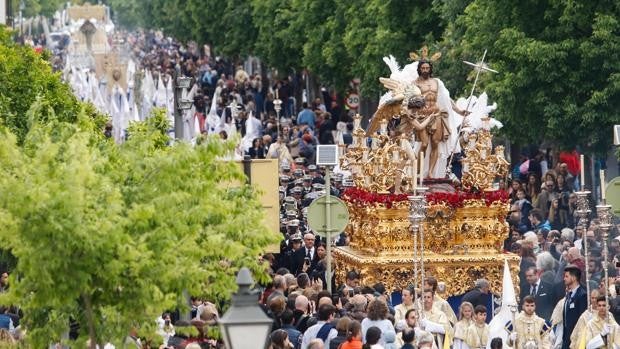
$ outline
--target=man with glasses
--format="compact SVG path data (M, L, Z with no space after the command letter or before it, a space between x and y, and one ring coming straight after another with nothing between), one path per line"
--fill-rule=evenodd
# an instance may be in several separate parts
M535 203L534 207L538 209L542 212L544 218L548 217L549 210L550 204L555 194L554 195L555 188L555 184L553 180L550 179L545 181L545 185L541 188L541 192L538 197L538 201Z

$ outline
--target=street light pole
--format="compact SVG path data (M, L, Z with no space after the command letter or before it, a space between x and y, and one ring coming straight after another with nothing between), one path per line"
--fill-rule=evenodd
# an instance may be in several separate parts
M280 112L282 108L282 101L278 98L277 98L273 101L274 105L274 109L276 112L276 120L277 134L277 138L281 137L280 136Z

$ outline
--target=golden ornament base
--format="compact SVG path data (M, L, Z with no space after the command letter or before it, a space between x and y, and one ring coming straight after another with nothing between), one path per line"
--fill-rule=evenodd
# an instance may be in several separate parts
M472 289L475 281L480 278L485 278L490 282L492 292L501 294L502 287L504 260L508 261L514 286L518 287L519 256L514 254L492 253L482 255L458 254L449 255L436 253L425 253L424 260L425 275L432 275L439 281L445 281L446 289L442 296L447 297L460 295ZM392 291L402 289L413 284L414 274L414 259L411 253L382 254L380 255L367 253L348 247L337 247L332 250L332 254L337 264L335 271L337 282L344 283L347 271L354 270L360 273L360 280L363 285L373 285L379 282L383 283L387 290Z

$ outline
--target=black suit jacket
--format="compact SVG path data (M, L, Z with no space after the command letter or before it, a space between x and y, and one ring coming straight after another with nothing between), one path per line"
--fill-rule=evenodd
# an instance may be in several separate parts
M555 298L555 293L553 285L545 282L541 280L536 290L535 299L536 310L535 311L538 316L548 321L549 321L554 308L556 303ZM524 289L521 289L520 299L521 303L521 307L523 304L523 299L530 294L531 285L528 284Z
M303 272L302 268L304 264L304 260L306 256L306 249L304 245L300 249L294 252L292 265L293 269L291 271L296 275ZM311 263L307 271L308 272L315 268L318 261L317 250L315 246L314 248L313 255L311 261Z
M563 335L562 349L569 349L570 341L570 336L580 316L587 308L587 294L585 290L582 286L579 286L570 299L566 299L563 314L563 324L564 328Z
M482 305L487 306L489 299L489 295L484 293L479 289L478 288L474 288L465 294L462 298L462 302L469 302L473 305L474 309L477 305Z

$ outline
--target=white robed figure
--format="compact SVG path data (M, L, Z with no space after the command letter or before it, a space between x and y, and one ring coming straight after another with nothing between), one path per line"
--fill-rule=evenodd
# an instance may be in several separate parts
M259 138L261 133L261 122L255 117L251 111L245 123L246 127L246 132L245 136L241 139L241 149L244 153L248 151L252 146L252 142L255 138Z
M131 59L128 60L126 71L127 93L127 99L129 104L132 105L135 103L135 92L134 94L135 80L136 66L134 61Z
M513 318L518 308L518 304L516 299L516 295L507 260L505 260L503 273L502 292L502 300L500 310L493 318L489 324L489 333L493 334L489 339L487 346L487 349L491 349L491 340L496 337L502 338L503 348L512 348L507 345L509 334L506 328L506 324L513 321Z
M166 107L168 111L168 116L173 129L176 127L175 122L175 103L173 83L173 79L170 75L166 75L165 83L166 99Z
M125 132L129 125L130 109L125 92L119 84L114 84L110 98L113 132L113 138L118 143L122 143L125 137Z
M143 81L141 87L142 97L142 104L140 107L140 116L141 120L145 120L149 115L151 109L152 109L156 92L156 87L153 78L152 74L149 69L144 69L144 76Z
M217 113L217 105L220 95L222 88L219 86L217 86L214 93L211 103L211 106L207 115L205 125L206 123L207 133L210 134L219 132L220 119Z
M105 102L104 96L101 93L99 86L99 82L94 72L89 72L89 83L90 87L89 87L93 97L92 102L99 112L106 114L110 112L108 107Z
M155 107L161 108L165 108L167 111L167 115L173 130L174 128L174 111L173 107L174 101L174 96L172 92L171 83L171 78L168 78L166 84L159 73L157 86L156 91L154 97L154 103Z
M196 110L195 105L192 103L191 109L183 110L183 126L184 130L183 135L185 140L188 141L193 139L200 135L199 126L196 130L196 124L197 118L195 114ZM193 101L195 96L197 92L198 87L196 82L189 91L184 91L181 98L188 100Z

